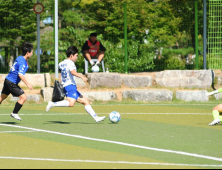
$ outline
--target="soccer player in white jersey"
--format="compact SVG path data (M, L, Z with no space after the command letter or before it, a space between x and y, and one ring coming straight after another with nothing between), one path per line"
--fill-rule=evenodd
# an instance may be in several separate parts
M31 84L29 84L25 78L25 73L26 73L28 69L28 65L27 60L31 58L33 54L33 46L31 43L27 42L25 42L22 47L22 56L17 57L7 77L5 78L4 85L0 98L0 104L11 94L16 97L19 97L19 99L14 108L13 113L11 113L11 117L21 121L22 120L18 115L18 113L22 107L25 102L27 98L27 97L24 92L18 85L21 80L25 83L30 90L34 89L33 88Z
M67 57L68 58L59 63L59 69L61 70L62 84L64 88L64 93L66 94L67 100L65 100L57 102L53 102L49 101L47 106L46 109L47 113L52 107L73 107L76 101L84 105L86 111L97 123L104 120L105 118L105 116L101 117L97 116L95 112L92 108L90 104L88 99L81 95L77 90L75 79L75 75L76 76L80 78L84 81L85 81L89 80L84 76L81 74L77 73L77 69L76 68L75 63L78 58L78 49L74 46L72 46L68 48L66 53Z

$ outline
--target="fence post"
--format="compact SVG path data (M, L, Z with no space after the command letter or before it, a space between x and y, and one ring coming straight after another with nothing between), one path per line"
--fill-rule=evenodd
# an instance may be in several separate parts
M128 55L126 54L128 54L127 49L127 13L126 0L124 3L124 41L125 49L124 47L125 51L125 73L128 73L128 69L127 62Z
M41 72L40 67L40 14L37 14L37 73L40 73ZM37 3L39 3L39 0L37 0Z
M196 69L199 69L199 64L198 49L198 1L196 0L194 1L195 11L195 47L196 61Z
M206 2L207 4L206 0L203 0L203 62L205 63L203 63L205 71L207 68L206 55L206 51L207 37L206 39L207 35L205 34L207 34L206 29L207 31L206 20L207 16L206 12L207 14L207 11Z
M55 56L55 79L58 80L58 0L55 0L54 7L54 40L55 46L54 44Z

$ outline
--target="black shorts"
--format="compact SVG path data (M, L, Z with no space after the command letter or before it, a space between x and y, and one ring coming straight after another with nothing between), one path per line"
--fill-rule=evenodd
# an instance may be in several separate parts
M4 85L4 86L2 90L2 94L8 95L11 94L16 97L18 97L24 94L24 91L16 84L15 84L12 82L6 79L5 78Z

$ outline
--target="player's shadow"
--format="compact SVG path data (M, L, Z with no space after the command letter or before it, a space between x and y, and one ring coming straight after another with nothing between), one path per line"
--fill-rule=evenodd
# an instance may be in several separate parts
M68 122L56 121L46 121L49 122L45 124L70 124L72 122Z
M72 124L70 123L79 124L94 124L92 123L78 122L70 122L56 121L46 121L49 123L43 123L46 124Z
M10 124L13 125L18 124L20 123L14 122L0 122L2 124Z

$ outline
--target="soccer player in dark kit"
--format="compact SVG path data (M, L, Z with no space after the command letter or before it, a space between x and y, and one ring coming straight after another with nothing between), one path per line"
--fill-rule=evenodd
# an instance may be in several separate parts
M31 84L29 84L25 78L25 73L26 73L28 69L28 65L27 60L31 58L33 54L33 46L31 43L27 42L25 42L22 47L22 55L18 57L17 57L9 73L4 82L4 85L1 93L0 100L0 104L11 94L16 97L19 97L19 99L15 105L13 112L11 113L11 117L15 118L17 120L22 120L18 115L18 113L22 107L25 102L27 98L27 97L24 92L18 85L21 80L25 83L30 90L33 90L33 88Z

